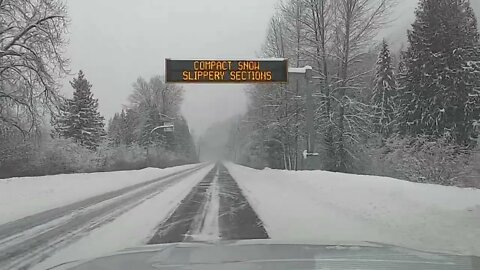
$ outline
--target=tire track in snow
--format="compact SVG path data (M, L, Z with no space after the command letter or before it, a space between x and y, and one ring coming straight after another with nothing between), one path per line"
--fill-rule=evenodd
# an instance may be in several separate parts
M69 214L80 209L86 208L122 195L140 188L185 172L189 170L196 170L198 167L193 168L176 172L141 183L129 186L116 190L88 198L71 204L48 210L0 225L0 242L7 238L35 227L46 223Z
M147 182L150 184L135 185L136 189L130 190L129 191L111 198L97 201L100 196L96 196L90 201L90 205L79 208L63 214L56 218L22 231L14 230L15 234L7 236L0 240L0 269L28 269L31 265L39 262L48 257L53 251L66 245L77 239L90 231L111 221L120 215L136 206L142 202L158 194L179 181L184 177L193 173L205 167L202 165L194 168L181 171ZM65 208L70 209L71 205ZM41 220L45 220L42 216Z

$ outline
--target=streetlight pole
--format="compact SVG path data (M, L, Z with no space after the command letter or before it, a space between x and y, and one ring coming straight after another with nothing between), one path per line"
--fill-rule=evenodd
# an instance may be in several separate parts
M160 130L169 130L169 132L173 132L174 128L174 124L163 124L165 125L155 127L152 129L150 131L148 135L149 140L149 144L148 144L146 149L147 151L146 156L147 154L147 164L149 160L149 150L150 144L152 141L152 136L155 131Z

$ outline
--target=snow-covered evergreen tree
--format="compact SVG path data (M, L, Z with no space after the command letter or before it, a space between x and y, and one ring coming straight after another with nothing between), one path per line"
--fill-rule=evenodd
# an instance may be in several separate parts
M480 117L480 94L479 36L476 20L468 0L422 0L416 12L416 19L408 35L409 47L404 56L405 71L400 76L399 102L398 127L401 134L418 135L432 135L438 137L448 134L458 143L465 144L473 144L476 136L475 125Z
M394 115L396 87L396 81L394 73L394 69L392 63L392 59L388 44L384 39L382 45L376 64L374 84L372 98L372 103L374 110L373 124L375 131L385 136L391 135L392 130L392 124L395 116Z
M138 124L137 114L139 113L133 109L126 109L125 112L125 116L123 119L123 125L125 128L123 131L124 138L125 142L126 145L130 145L134 143L138 142L137 136L138 131L139 132L137 128Z
M112 119L109 120L107 134L112 143L116 146L117 146L123 143L124 131L123 122L124 124L125 114L123 109L121 113L115 113L115 114Z
M173 149L176 153L180 154L190 161L197 161L196 151L194 141L189 129L187 122L183 117L179 117L175 122L175 128L173 134L173 146L172 144Z
M98 111L98 100L94 98L91 89L92 86L85 77L84 73L80 71L77 78L74 78L70 85L74 88L73 99L67 99L60 109L61 111L60 116L56 119L55 128L58 135L65 138L72 138L75 142L92 150L95 150L106 134L104 128L104 119Z

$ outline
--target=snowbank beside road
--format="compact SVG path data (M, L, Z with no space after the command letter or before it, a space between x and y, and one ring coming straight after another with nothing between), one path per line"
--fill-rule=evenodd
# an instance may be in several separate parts
M228 163L227 167L242 189L250 203L264 223L268 233L274 239L297 241L373 241L426 250L451 252L480 255L480 190L414 183L385 177L353 175L320 171L305 171L299 172L275 170L256 170Z
M148 168L140 170L74 174L66 174L49 176L0 179L0 224L19 219L46 210L62 206L97 195L147 181L179 171L197 166L197 164L186 165L162 169L154 168Z

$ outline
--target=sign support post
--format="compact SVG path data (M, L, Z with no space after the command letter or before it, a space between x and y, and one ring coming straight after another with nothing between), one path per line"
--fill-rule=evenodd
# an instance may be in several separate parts
M305 82L306 114L306 118L307 140L307 148L303 154L305 161L305 169L310 170L317 169L318 165L318 160L319 154L315 152L315 143L316 141L314 119L313 96L313 83L312 68L308 65L305 69L305 76L306 84Z

